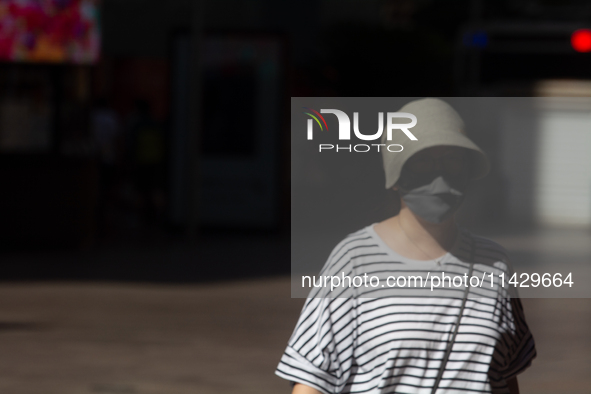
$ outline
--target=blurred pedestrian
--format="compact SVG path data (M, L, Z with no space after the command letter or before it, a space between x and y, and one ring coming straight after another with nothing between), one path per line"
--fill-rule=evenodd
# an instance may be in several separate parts
M116 112L110 107L106 98L99 98L96 102L90 114L90 126L94 148L98 157L99 163L99 188L98 215L98 228L100 236L105 236L108 231L108 225L110 213L115 197L116 189L119 179L122 141L121 126Z

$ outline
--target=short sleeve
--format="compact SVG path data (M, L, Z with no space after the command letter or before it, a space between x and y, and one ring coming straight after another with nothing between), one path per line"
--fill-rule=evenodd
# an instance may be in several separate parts
M507 285L507 292L503 292L503 300L501 310L503 312L506 330L505 335L503 339L506 351L502 366L499 371L505 380L509 380L521 373L530 366L532 361L537 356L534 338L528 326L523 308L517 287ZM507 256L507 252L503 249L504 256L503 261L505 265L507 278L511 278L515 272L514 268Z
M309 298L306 302L292 336L276 370L276 375L285 379L310 386L324 393L337 393L341 391L349 375L351 367L355 326L355 321L354 317L355 309L353 300L344 298Z
M511 298L508 302L506 311L511 314L508 320L508 332L504 339L507 351L504 362L499 372L506 381L521 373L530 366L532 361L537 355L533 336L526 322L525 316L520 298Z

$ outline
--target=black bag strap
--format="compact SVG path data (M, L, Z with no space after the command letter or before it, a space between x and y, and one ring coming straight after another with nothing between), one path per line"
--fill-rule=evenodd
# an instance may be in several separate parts
M469 291L469 281L465 287L461 306L450 342L448 343L447 348L438 373L436 380L432 389L431 394L435 394L438 388L444 372L446 367L447 362L451 353L453 345L456 339L457 333L458 333L461 320L467 299ZM471 239L471 250L469 264L468 280L472 276L473 268L473 262L475 250L474 243Z

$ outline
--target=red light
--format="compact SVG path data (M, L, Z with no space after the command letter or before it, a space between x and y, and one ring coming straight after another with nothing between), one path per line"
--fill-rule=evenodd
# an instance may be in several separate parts
M578 52L591 52L591 30L587 29L579 29L572 33L571 38L571 44L573 48Z

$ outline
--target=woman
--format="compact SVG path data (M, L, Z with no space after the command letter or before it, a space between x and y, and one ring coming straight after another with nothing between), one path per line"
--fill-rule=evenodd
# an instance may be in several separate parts
M470 278L509 277L513 272L502 247L456 226L454 216L471 181L487 174L489 166L486 156L464 133L464 125L458 114L444 100L422 99L407 104L400 111L414 114L418 121L412 131L418 140L383 141L404 144L403 152L382 152L387 188L397 192L402 207L397 215L349 235L335 247L320 275L379 276L381 286L345 289L342 293L333 292L326 298L314 293L306 301L297 325L275 374L295 383L292 394L328 393L518 393L517 375L529 366L536 353L534 341L525 321L521 304L514 291L495 279L494 286L474 286ZM442 274L467 278L460 286L450 285L430 294L424 288L399 285L397 297L379 296L389 278L418 279Z

